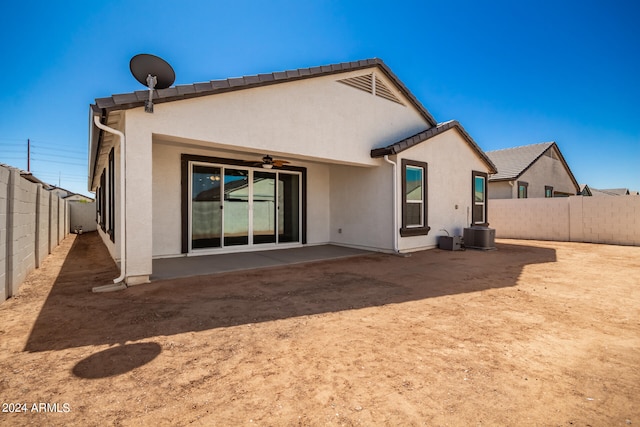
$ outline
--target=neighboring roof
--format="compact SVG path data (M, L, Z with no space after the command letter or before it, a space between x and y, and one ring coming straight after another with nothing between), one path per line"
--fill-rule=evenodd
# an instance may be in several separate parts
M490 182L514 180L518 178L542 156L547 152L555 148L559 158L578 192L580 187L558 147L555 142L546 142L492 151L486 153L498 168L498 172L488 178Z
M495 165L491 160L466 131L459 122L455 120L437 124L436 126L421 132L408 138L402 140L388 146L371 150L371 157L377 158L386 155L394 155L454 128L458 130L463 137L476 152L485 162L489 167L489 173L497 173L498 170Z
M487 156L494 162L498 169L498 173L490 177L488 181L511 180L516 179L536 161L551 147L556 144L553 142L547 142L486 152Z
M436 121L426 109L380 58L376 58L370 59L299 69L220 80L214 80L207 82L175 86L165 89L154 90L153 100L154 104L187 99L282 83L370 68L376 65L388 77L417 109L420 113L431 126L436 126ZM91 107L95 114L107 113L111 111L126 110L143 106L148 97L148 90L141 90L130 93L118 94L103 98L97 98Z
M596 189L592 187L591 188L592 192L594 196L597 195L619 196L624 195L629 195L631 194L629 190L625 188L609 189Z
M584 196L592 196L591 188L586 184L580 184L579 187L579 193Z

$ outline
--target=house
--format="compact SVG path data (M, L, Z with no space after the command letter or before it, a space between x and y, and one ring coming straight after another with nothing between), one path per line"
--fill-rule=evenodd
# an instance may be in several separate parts
M90 197L81 194L75 193L71 193L66 197L65 196L64 200L72 202L78 202L89 203L94 202L94 199Z
M587 196L592 196L592 192L591 189L588 184L580 184L579 187L579 191L578 195Z
M146 90L97 99L90 107L90 154L89 189L96 192L99 232L113 258L120 262L121 278L129 285L148 282L152 271L152 259L275 249L328 243L385 252L408 252L436 247L442 228L459 234L470 224L487 224L486 184L488 175L498 170L458 121L438 123L381 59L368 60L170 87L153 91L154 113L145 112Z
M555 142L541 143L486 152L499 171L489 176L488 199L531 198L556 197L564 197L580 193L580 187Z

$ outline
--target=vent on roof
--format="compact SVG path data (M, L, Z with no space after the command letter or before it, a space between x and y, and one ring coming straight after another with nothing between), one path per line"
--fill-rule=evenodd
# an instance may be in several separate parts
M404 105L379 78L375 75L375 93L376 95L391 101L399 104Z
M389 88L384 82L373 73L339 80L337 81L339 82L364 91L368 93L376 95L380 97L402 105L404 104Z
M360 76L339 80L337 81L345 84L367 92L369 93L373 93L373 89L372 80L373 74L369 74Z

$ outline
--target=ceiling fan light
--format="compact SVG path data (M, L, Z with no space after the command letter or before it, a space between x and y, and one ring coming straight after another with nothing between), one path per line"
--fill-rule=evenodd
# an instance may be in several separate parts
M262 168L268 169L272 169L273 165L274 164L268 163L263 163L262 166Z

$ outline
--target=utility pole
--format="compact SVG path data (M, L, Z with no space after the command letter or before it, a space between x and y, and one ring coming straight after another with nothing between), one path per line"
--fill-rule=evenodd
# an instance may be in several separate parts
M27 150L27 172L30 172L30 139L28 139Z

